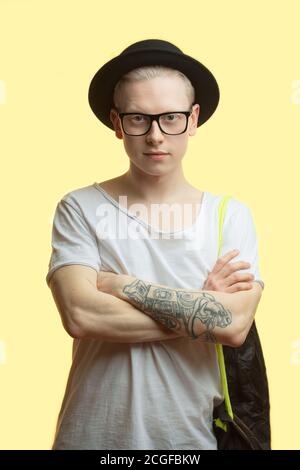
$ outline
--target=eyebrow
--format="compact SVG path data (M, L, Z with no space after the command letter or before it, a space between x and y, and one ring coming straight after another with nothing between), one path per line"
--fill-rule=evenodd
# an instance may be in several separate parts
M131 112L145 114L148 114L143 111L140 111L133 108L125 111L123 112Z
M136 109L130 110L130 109L127 111L125 111L123 112L130 113L147 114L157 114L170 113L178 111L176 110L178 109L173 110L175 109L164 111L161 113L147 113L143 111L137 111Z

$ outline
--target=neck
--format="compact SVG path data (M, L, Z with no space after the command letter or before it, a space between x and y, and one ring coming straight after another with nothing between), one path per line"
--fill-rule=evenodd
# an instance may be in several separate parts
M162 175L151 175L143 173L140 169L133 165L130 165L130 167L126 173L121 176L125 187L130 188L130 193L134 194L136 198L142 201L150 201L154 202L171 201L171 202L186 191L191 189L191 186L184 176L182 166L181 166L170 173Z

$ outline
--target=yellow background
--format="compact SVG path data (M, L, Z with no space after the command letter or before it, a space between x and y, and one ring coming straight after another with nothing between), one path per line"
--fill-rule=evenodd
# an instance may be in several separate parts
M0 0L0 62L1 240L0 406L1 426L0 449L49 449L71 362L71 339L63 328L50 291L45 281L50 254L52 219L57 201L70 190L116 176L128 168L128 159L122 142L94 116L88 105L87 92L91 78L100 67L130 44L143 39L156 38L168 40L207 66L215 74L221 90L220 104L215 114L191 139L184 161L185 175L192 184L203 190L232 195L247 204L253 213L259 240L260 269L265 288L256 317L267 365L271 393L273 449L299 449L300 328L299 293L299 146L300 98L299 1L242 0L210 1L125 1L105 2L93 0Z

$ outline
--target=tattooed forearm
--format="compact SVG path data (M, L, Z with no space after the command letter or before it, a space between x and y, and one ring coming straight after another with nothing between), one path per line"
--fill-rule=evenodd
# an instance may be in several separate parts
M122 292L125 299L144 312L163 324L168 328L177 331L184 330L185 334L193 339L199 338L207 342L217 342L215 335L212 332L216 327L225 328L232 323L232 313L219 302L210 293L197 291L187 291L180 289L162 287L136 279L131 283L124 286Z

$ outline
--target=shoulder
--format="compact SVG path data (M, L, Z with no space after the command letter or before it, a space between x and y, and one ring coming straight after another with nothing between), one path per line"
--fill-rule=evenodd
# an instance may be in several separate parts
M229 198L226 207L224 220L232 219L232 217L244 217L249 218L251 215L251 209L247 203L229 194L221 193L223 194L217 194L207 191L205 192L206 198L206 202L208 209L213 213L214 211L217 215L222 201L225 196L229 196Z
M61 199L66 201L69 202L75 201L79 201L91 196L96 193L95 189L94 184L93 184L81 187L71 190L63 195Z
M94 209L97 204L99 204L99 195L101 198L101 194L97 190L94 183L89 185L88 185L74 189L62 195L61 199L60 199L59 203L65 203L72 207L75 210L77 210L77 212L84 213L90 209Z

